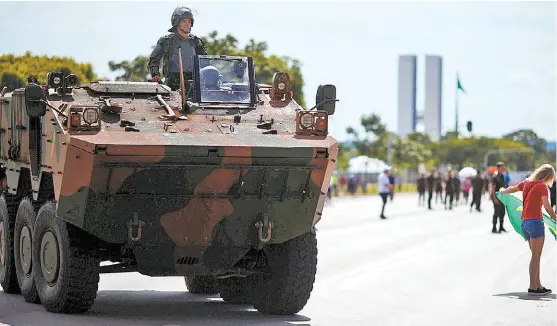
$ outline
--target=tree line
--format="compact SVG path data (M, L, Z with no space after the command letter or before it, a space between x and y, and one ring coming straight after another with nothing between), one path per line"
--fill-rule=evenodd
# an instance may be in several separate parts
M493 165L498 161L504 161L510 170L529 170L542 163L549 163L555 166L557 152L553 150L547 150L547 141L539 136L531 129L522 129L506 134L499 138L472 135L468 136L459 135L452 131L445 134L437 141L432 141L426 133L413 133L405 137L401 137L395 133L387 130L386 126L377 114L361 115L359 127L349 127L345 130L353 139L353 146L340 145L339 154L339 168L344 170L348 168L350 158L356 155L364 155L380 159L391 163L394 168L416 170L422 162L428 170L442 165L457 169L470 166L480 170L484 169L485 153L493 151L487 158L487 166ZM516 150L532 149L534 152L521 152ZM498 152L498 150L507 150L507 152Z
M76 75L81 82L87 82L93 80L98 79L97 75L94 73L92 65L88 63L78 63L72 58L68 57L50 56L45 55L37 56L33 55L28 50L24 55L18 56L11 54L6 54L0 55L0 89L7 85L9 92L17 88L25 87L28 77L36 77L40 83L46 83L46 73L53 71L60 71L67 74L72 73Z

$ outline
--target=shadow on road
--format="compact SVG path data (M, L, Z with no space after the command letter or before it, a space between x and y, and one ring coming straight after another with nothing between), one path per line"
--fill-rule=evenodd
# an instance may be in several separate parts
M21 296L15 296L0 294L2 301L7 299L16 301L14 309L3 314L2 322L14 325L55 325L59 326L74 325L86 326L91 325L104 325L108 326L125 325L171 325L175 326L184 325L310 325L311 318L300 315L283 316L279 315L262 315L250 305L234 305L223 302L218 295L213 296L192 294L187 292L137 291L99 291L93 307L89 312L82 314L70 315L49 313L40 305L25 303Z
M139 291L99 291L95 304L87 316L104 319L109 318L122 319L128 321L151 321L155 326L163 323L175 325L183 325L193 322L197 325L206 323L213 325L222 323L228 325L232 323L243 324L287 325L293 322L298 325L311 325L299 322L310 322L310 318L300 315L282 316L261 314L250 305L237 305L225 303L218 295L200 295L183 292Z
M512 293L496 294L493 296L500 296L523 300L545 301L549 301L557 299L557 295L556 294L552 294L544 296L531 296L526 292L514 292Z

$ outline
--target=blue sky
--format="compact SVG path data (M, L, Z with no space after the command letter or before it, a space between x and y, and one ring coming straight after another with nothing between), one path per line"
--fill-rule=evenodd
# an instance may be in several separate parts
M359 125L359 116L373 112L379 114L393 132L397 127L397 98L398 54L418 54L418 110L423 110L423 54L442 55L444 59L443 86L443 132L454 129L455 78L457 71L468 94L460 97L460 129L465 132L465 121L472 120L476 134L496 136L521 128L531 128L546 139L555 140L557 135L556 6L555 2L429 2L425 3L403 2L275 2L268 1L246 2L81 2L0 2L0 29L2 33L0 53L22 54L28 50L35 54L71 56L80 62L91 62L99 75L112 78L118 74L109 71L107 61L131 60L138 55L148 55L159 37L167 32L172 12L177 5L188 5L197 11L193 33L204 35L213 30L237 36L242 46L251 38L269 43L269 53L294 57L301 60L305 83L304 91L309 105L313 104L318 84L331 83L337 85L337 110L332 119L331 132L337 139L346 140L345 127Z

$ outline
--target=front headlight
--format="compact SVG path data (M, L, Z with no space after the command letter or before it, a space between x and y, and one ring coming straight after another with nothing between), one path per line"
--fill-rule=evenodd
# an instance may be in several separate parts
M314 123L314 118L313 114L309 113L305 113L307 114L303 114L300 118L300 123L302 126L303 127L307 129L312 127Z
M88 108L84 110L83 115L83 120L88 124L93 124L97 122L99 118L99 114L97 109L93 108Z
M328 112L319 110L315 111L308 111L304 110L296 112L296 135L307 136L328 136Z

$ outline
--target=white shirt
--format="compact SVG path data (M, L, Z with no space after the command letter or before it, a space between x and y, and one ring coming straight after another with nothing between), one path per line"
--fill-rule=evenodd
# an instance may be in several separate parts
M379 175L378 180L378 192L381 193L389 193L390 191L389 187L387 186L390 184L388 176L387 177L386 173L383 172Z

